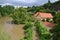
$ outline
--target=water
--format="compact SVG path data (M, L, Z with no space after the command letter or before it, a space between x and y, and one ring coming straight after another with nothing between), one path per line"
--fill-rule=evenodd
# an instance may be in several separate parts
M0 19L0 28L5 30L3 31L6 32L11 38L11 40L18 40L22 37L24 37L24 33L23 26L25 25L18 24L20 25L12 24L12 18L8 17L3 17L1 18ZM0 29L0 31L1 31L1 30Z

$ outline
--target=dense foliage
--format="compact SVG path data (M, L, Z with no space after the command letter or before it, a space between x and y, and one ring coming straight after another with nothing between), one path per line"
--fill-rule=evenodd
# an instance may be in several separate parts
M27 10L28 12L32 12L33 14L37 12L46 12L46 11L43 7L39 6L34 6L32 7L28 7Z
M30 22L29 22L24 26L25 28L25 39L28 40L34 40L32 39L33 35L32 37L33 31L33 24Z
M37 32L39 36L39 40L50 40L50 35L46 28L42 27L39 21L36 21L35 25L37 29Z
M47 9L51 10L56 11L60 10L60 1L55 1L57 2L51 3L52 2L44 4L43 6L46 10Z
M53 19L55 23L56 23L60 22L60 11L56 12L56 14Z
M11 14L12 19L13 17L13 22L16 24L23 24L27 22L32 21L34 20L33 16L29 15L29 14L26 9L21 7L21 8L15 10L13 14Z
M53 29L52 29L49 31L53 34L51 35L52 37L51 36L52 39L53 40L60 40L60 23L59 23L55 25Z
M14 10L14 6L7 5L2 7L0 4L0 18L2 16L6 16L11 14L11 12L12 14Z
M56 25L55 24L54 28L53 28L49 31L52 33L51 37L52 35L52 40L60 40L60 11L58 11L55 17Z

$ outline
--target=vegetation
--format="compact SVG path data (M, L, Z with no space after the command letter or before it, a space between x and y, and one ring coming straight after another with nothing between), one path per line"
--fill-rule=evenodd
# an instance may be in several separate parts
M20 40L24 40L22 37Z
M53 34L51 35L52 37L51 36L52 40L60 40L60 11L58 11L55 17L56 25L55 24L54 28L53 28L49 31Z
M25 28L25 39L28 40L34 40L32 39L33 35L32 37L33 32L32 28L33 30L33 24L30 22L29 22L24 26Z
M16 11L12 14L11 15L12 19L13 17L13 22L16 24L23 24L30 21L30 22L33 21L34 21L34 20L33 16L29 15L29 14L26 9L21 7L21 8L14 10Z
M47 30L47 29L42 27L39 21L36 21L35 25L37 29L37 32L39 36L39 40L50 40L50 34Z
M0 18L2 16L6 16L11 14L12 12L13 14L14 8L15 7L8 5L2 7L0 4Z
M49 31L53 34L51 35L52 37L51 36L52 39L53 40L60 40L60 23L56 24L54 28Z
M34 7L29 7L27 8L27 12L31 12L33 14L37 12L46 12L45 8L40 6L32 6Z
M53 19L55 23L58 23L60 20L60 11L56 12L56 14Z
M58 1L57 1L53 3L50 2L49 4L49 2L43 5L43 7L47 10L57 11L60 10L60 0Z

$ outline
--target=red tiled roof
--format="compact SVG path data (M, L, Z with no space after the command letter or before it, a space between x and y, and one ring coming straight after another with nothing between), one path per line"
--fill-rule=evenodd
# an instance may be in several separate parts
M38 12L34 14L34 15L36 18L39 14L41 18L52 18L54 17L50 14L52 13L48 13Z
M48 22L43 22L44 25L50 27L54 27L56 25L54 23Z
M39 16L38 15L38 12L34 14L35 17Z

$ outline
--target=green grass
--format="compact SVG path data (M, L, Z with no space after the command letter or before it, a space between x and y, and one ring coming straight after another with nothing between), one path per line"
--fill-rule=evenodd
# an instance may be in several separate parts
M11 40L11 38L6 32L3 28L3 27L0 26L0 40Z

